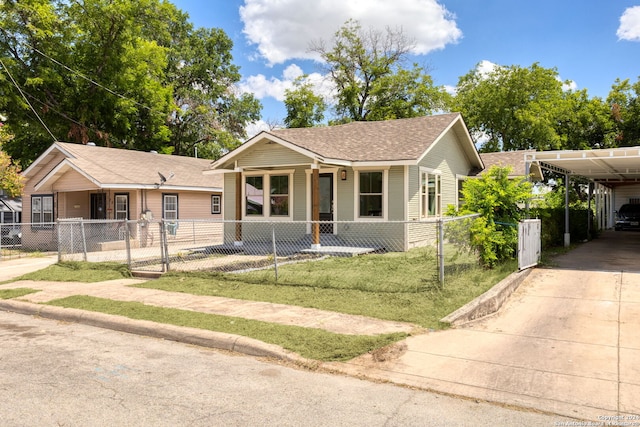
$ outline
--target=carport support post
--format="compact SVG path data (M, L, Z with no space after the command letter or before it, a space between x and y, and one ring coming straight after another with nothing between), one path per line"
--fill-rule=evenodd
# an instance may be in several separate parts
M570 178L569 174L565 174L565 224L564 243L564 247L569 247L570 245L569 217L569 190L570 186L569 184Z

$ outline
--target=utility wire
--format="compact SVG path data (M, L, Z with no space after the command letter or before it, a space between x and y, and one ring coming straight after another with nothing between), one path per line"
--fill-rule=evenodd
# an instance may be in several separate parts
M16 88L18 90L25 101L29 106L32 111L36 116L42 125L50 135L54 141L52 142L57 142L58 140L44 122L27 98L20 87L15 80L2 60L0 58L0 64L7 74Z
M145 109L152 111L151 107L149 107L134 100L116 92L113 90L101 84L77 71L76 71L59 61L53 58L34 47L29 45L25 42L22 43L42 56L59 65L67 70L72 73L84 79L94 85L101 88L109 93L122 99L130 101L134 103L138 106Z

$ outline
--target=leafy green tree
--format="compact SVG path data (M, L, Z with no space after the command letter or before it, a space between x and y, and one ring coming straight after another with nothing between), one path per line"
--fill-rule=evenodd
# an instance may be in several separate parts
M633 146L640 145L640 76L638 81L632 85L628 79L621 80L617 78L607 98L607 101L611 108L611 113L617 132L616 140L619 146Z
M484 73L477 67L459 79L453 108L461 112L469 129L472 134L485 136L487 140L482 149L487 152L534 148L540 150L561 148L561 139L556 131L554 119L557 115L558 106L563 103L562 84L555 69L546 69L534 63L529 69L516 66L496 66L489 73Z
M197 141L216 146L207 151L213 155L238 144L244 136L244 124L257 119L261 105L249 95L239 95L233 88L240 78L237 67L231 63L231 43L221 30L193 29L186 14L165 0L85 0L81 2L69 2L65 0L8 0L0 3L0 56L4 73L0 78L1 108L5 111L16 137L5 146L10 155L26 164L35 158L55 139L81 143L92 141L102 145L136 149L166 151L171 146L175 154L189 154Z
M11 140L13 136L8 133L5 126L0 122L0 188L7 194L12 197L17 197L21 195L23 187L24 187L23 178L20 174L20 166L13 163L9 155L2 150L5 143Z
M400 31L394 31L388 28L385 32L370 30L365 32L357 21L349 20L335 35L331 47L323 41L312 44L311 51L317 53L324 62L326 71L336 90L335 112L337 117L336 122L394 119L421 116L446 107L449 97L443 87L436 87L424 69L415 64L409 69L402 67L414 44Z
M517 223L525 217L524 203L532 197L532 184L525 180L515 179L509 179L510 168L493 166L479 178L466 180L463 185L462 192L464 203L457 213L453 207L449 208L448 215L465 215L479 212L480 216L474 220L470 227L471 241L470 245L479 255L481 262L485 267L490 268L503 261L514 258L517 253L518 232Z
M285 90L285 99L284 101L287 112L287 116L284 120L285 126L289 128L295 128L312 127L320 123L324 118L324 112L327 106L323 98L313 92L312 83L307 80L307 76L301 76L293 82L293 88Z

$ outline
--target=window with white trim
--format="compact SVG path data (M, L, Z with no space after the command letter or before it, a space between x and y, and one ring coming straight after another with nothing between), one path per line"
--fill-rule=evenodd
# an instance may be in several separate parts
M283 217L290 217L291 213L291 191L292 175L293 171L274 171L274 174L266 173L262 175L249 175L245 176L244 213L246 217L262 217L262 216L274 218Z
M384 197L383 190L383 181L384 171L359 171L359 217L383 217L383 201Z
M162 218L166 220L178 220L178 194L163 194L163 205Z
M421 218L437 217L441 215L441 175L430 172L421 172Z
M270 189L270 216L289 216L289 175L269 175Z
M31 211L32 209L31 217L32 227L37 228L51 228L54 220L53 217L53 195L31 195Z
M114 194L114 204L115 208L114 213L114 219L119 220L129 220L129 194L124 193L122 194Z
M245 215L250 216L263 216L264 196L264 176L245 176Z
M221 212L221 196L219 195L212 195L211 198L211 213L214 214L220 214Z

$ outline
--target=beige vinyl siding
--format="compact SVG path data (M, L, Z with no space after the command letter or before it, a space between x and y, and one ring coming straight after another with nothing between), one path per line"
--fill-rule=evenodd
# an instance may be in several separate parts
M286 165L311 164L312 160L308 157L291 150L278 144L273 143L269 144L262 142L254 145L251 150L237 157L237 161L238 167L276 167Z
M388 191L388 210L389 210L387 218L390 221L402 221L405 219L405 215L404 185L405 187L404 178L404 166L395 166L390 168L388 175L388 188L383 191Z
M69 192L89 190L97 190L99 187L74 169L68 168L68 170L57 180L51 186L58 192Z
M342 181L338 175L336 193L334 196L335 200L336 198L337 212L334 212L334 216L337 221L353 221L355 208L354 206L355 198L354 192L355 178L355 171L351 169L347 169L347 180ZM340 234L340 227L338 227L338 234Z
M472 167L470 162L462 148L454 133L451 129L432 147L419 165L409 167L409 199L408 206L409 212L408 219L420 221L420 167L439 171L441 183L441 213L445 213L449 205L456 206L458 197L457 176L467 176ZM436 225L414 225L409 226L408 233L408 247L413 247L433 244L436 240ZM429 218L427 222L433 222Z

